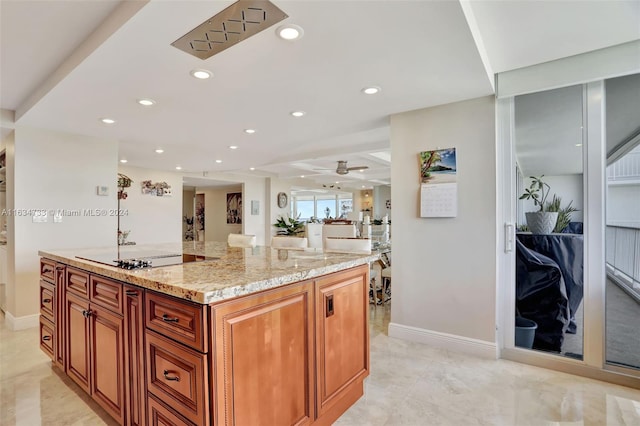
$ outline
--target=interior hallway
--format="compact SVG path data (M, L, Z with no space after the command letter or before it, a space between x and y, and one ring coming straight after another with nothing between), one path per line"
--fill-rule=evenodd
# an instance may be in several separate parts
M338 420L337 425L447 425L455 426L486 425L610 425L640 425L640 391L615 385L504 360L492 361L454 353L388 337L386 331L390 315L390 304L383 306L371 306L371 375L365 382L366 394ZM115 423L72 382L52 369L49 360L38 348L38 328L12 332L4 327L4 316L0 314L0 425L111 425Z

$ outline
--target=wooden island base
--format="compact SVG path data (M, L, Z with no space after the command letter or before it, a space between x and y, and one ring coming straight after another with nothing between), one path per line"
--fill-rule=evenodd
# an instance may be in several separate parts
M122 425L330 425L363 395L363 381L369 372L368 294L369 268L366 264L323 276L207 305L192 302L116 280L57 261L41 258L41 347L52 361Z

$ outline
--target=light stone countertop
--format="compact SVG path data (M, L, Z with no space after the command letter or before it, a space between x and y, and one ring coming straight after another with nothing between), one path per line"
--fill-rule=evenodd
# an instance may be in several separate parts
M229 248L226 242L185 242L174 244L161 244L126 246L120 246L120 257L136 257L136 253L142 253L151 251L190 254L218 258L177 265L132 270L128 270L77 258L76 256L86 257L105 256L116 253L116 248L71 249L57 250L39 250L40 256L94 273L173 296L203 304L208 304L324 275L375 261L378 257L377 253L370 254L324 253L315 249L301 250L280 250L262 246L251 248Z

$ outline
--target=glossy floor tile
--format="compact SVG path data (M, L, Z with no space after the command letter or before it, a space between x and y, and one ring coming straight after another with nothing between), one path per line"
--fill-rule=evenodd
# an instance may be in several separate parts
M337 421L336 425L447 425L456 426L479 425L540 425L551 426L640 425L640 391L544 369L503 360L491 361L450 352L415 343L389 338L386 331L391 307L387 306L371 306L371 374L365 383L365 395ZM49 360L38 348L38 328L11 333L4 326L4 318L0 316L0 425L38 426L43 425L111 425L115 423L70 380L56 372Z

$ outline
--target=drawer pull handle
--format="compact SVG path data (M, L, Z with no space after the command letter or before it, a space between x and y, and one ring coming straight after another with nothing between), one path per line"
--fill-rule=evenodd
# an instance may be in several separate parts
M57 265L56 270L61 271L65 269L65 267L63 266L58 266Z
M45 341L47 341L51 340L51 336L46 335L41 338Z
M85 318L88 318L94 313L90 310L83 310L82 313Z
M162 319L163 321L168 322L173 322L177 323L179 320L179 318L175 317L174 318L170 318L167 314L163 314Z
M127 296L137 296L138 294L138 292L134 290L126 290L126 292L125 292Z
M178 381L181 379L177 376L175 376L173 377L169 376L169 372L168 370L164 370L163 373L165 379L171 381Z
M43 299L43 303L51 303L52 300L49 298L45 298L47 299Z

